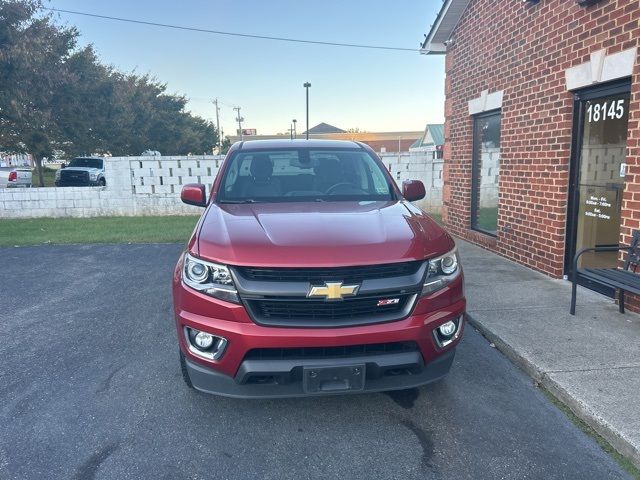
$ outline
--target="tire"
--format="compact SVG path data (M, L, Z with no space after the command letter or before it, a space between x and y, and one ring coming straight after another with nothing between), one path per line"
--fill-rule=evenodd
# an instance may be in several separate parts
M181 350L179 353L180 357L180 364L182 376L185 383L189 389L195 390L191 381L187 370L185 358L185 357Z
M104 178L100 178L98 181L98 186L101 186L102 187L106 186L106 182Z

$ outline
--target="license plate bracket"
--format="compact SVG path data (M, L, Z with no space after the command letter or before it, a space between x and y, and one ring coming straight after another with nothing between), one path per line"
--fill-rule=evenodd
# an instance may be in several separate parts
M303 388L305 393L328 393L335 392L356 391L364 389L366 364L353 364L355 365L323 367L303 367Z

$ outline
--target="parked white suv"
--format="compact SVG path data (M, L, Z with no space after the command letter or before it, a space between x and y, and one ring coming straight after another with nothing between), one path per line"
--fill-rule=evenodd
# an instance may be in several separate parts
M101 157L79 157L72 160L67 166L57 171L55 177L55 186L105 186L106 184L104 165L104 159Z

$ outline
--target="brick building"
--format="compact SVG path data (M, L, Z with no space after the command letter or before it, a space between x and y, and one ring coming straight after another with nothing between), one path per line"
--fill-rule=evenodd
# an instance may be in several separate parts
M574 252L583 246L629 244L632 230L640 228L640 65L637 54L640 43L640 0L446 0L423 45L423 54L446 54L446 81L443 219L450 231L514 260L557 278L569 273ZM585 264L616 265L615 254L601 254L583 259Z

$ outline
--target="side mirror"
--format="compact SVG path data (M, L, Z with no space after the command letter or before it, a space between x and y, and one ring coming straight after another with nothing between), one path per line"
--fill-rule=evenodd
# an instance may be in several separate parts
M422 199L426 196L426 193L424 185L421 181L417 180L405 180L402 185L402 189L403 197L408 201L414 201Z
M184 203L195 206L206 207L206 190L205 185L201 184L187 184L183 186L181 193L181 199Z

